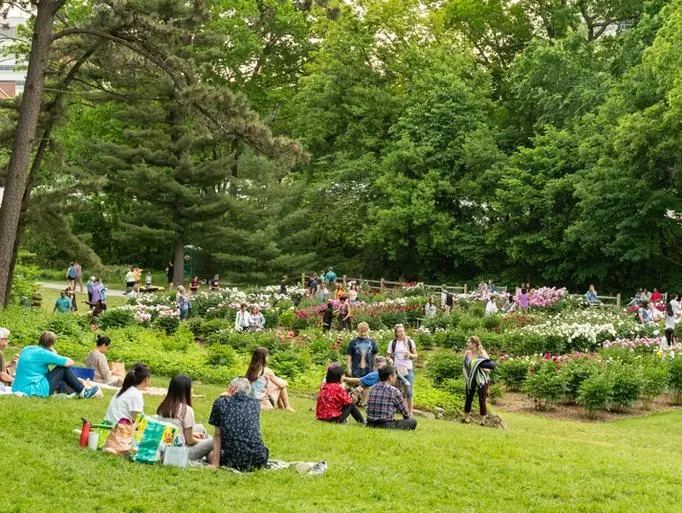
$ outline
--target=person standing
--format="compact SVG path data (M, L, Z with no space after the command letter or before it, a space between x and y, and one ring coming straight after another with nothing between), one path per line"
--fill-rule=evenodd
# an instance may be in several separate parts
M331 267L330 267L328 271L325 276L325 279L330 286L331 288L332 284L336 284L337 277L336 273L335 273Z
M518 296L517 301L518 306L524 315L527 311L529 306L529 299L526 288L522 287Z
M87 283L86 282L86 287L88 295L88 303L91 304L93 303L93 294L95 278L94 276L91 276Z
M424 313L426 318L432 318L436 316L437 314L437 308L435 304L434 305L434 301L433 297L430 297L428 302L424 307Z
M152 278L152 273L148 271L146 275L145 282L145 288L149 289L152 285L152 281L153 277Z
M329 291L327 287L326 283L323 283L320 288L318 295L319 302L320 304L324 304L328 300L329 296Z
M396 368L390 364L378 370L379 382L370 391L367 408L367 426L371 427L389 429L412 430L416 429L417 421L412 417L400 392L395 386L397 378ZM403 419L397 420L393 417L399 412L403 415Z
M308 282L308 288L307 295L312 298L316 295L318 288L317 274L313 273Z
M349 330L351 326L352 310L347 297L343 296L340 299L341 303L338 316L339 322L339 330Z
M215 274L213 279L211 281L209 286L210 290L216 291L220 289L219 275Z
M414 365L413 360L417 359L418 357L414 341L406 335L404 326L398 323L394 328L394 340L390 342L387 353L387 357L393 360L398 373L409 381L410 386L406 391L407 405L410 416L413 411L414 377Z
M136 284L135 276L132 265L131 267L130 265L124 279L126 288L126 293L130 293L130 292L134 291Z
M667 348L670 348L675 343L675 339L674 334L677 321L677 316L674 309L673 304L675 300L672 296L666 304L665 329L665 337Z
M376 356L378 352L377 344L368 336L369 330L369 325L365 322L358 323L358 335L349 344L346 350L347 375L356 378L361 378L368 374L374 370Z
M74 288L74 286L77 274L76 268L74 262L70 262L69 266L66 273L67 287L70 288Z
M172 287L174 278L174 266L172 262L169 262L165 270L166 272L169 288Z
M198 291L200 286L200 281L197 275L195 275L190 282L190 292L195 295Z
M184 287L181 285L177 287L176 299L176 303L179 310L180 320L187 320L188 314L190 307L190 302Z
M463 420L464 423L470 423L470 414L472 407L474 396L478 394L481 419L480 424L484 426L487 415L487 397L490 380L489 375L490 370L494 369L496 365L489 358L478 337L473 336L468 339L467 349L464 359L463 372L466 384L466 396L464 410L465 416Z
M332 302L328 302L325 310L323 314L322 319L323 331L330 331L332 326L334 315L334 310Z
M53 313L57 312L60 313L65 313L73 311L73 306L72 299L66 295L71 289L66 289L61 291L59 296L56 301L53 309Z
M82 268L79 262L75 262L74 265L76 272L76 284L77 284L79 288L79 292L82 293L83 291L82 272ZM75 292L75 288L74 286L74 290Z
M281 278L280 283L280 288L279 292L282 296L287 294L287 286L288 276L284 274Z

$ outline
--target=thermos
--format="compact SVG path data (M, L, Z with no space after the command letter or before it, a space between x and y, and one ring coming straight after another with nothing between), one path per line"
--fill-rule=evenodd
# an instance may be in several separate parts
M91 428L91 423L86 419L82 417L82 427L80 437L80 443L79 441L81 447L88 447L88 440Z

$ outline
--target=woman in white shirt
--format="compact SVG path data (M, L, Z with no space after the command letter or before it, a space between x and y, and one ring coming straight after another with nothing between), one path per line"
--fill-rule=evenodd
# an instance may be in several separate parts
M170 382L167 394L157 409L157 414L160 420L174 424L182 430L186 445L189 449L189 460L199 460L210 455L213 445L213 440L202 425L195 424L195 417L192 405L192 380L188 376L176 375Z
M142 395L142 391L149 387L151 380L151 375L149 367L140 363L136 363L126 375L120 390L111 400L104 419L115 426L123 418L127 419L134 423L138 414L143 413L144 407L144 400Z
M251 321L249 312L248 312L246 303L242 303L240 306L240 310L237 313L235 319L235 329L241 331L245 331L249 329Z
M491 315L498 313L498 308L495 302L492 297L490 297L487 303L485 312L486 316Z
M675 341L674 332L677 321L679 308L679 304L677 302L677 294L674 297L669 299L666 305L665 328L665 336L667 347L671 347ZM676 305L677 307L677 312L676 309Z
M414 372L413 360L418 358L414 341L406 335L404 326L398 323L394 328L394 339L389 345L387 353L387 357L393 359L398 373L409 381L410 385L406 393L405 392L408 411L412 416L413 408Z
M265 318L260 311L258 306L254 306L250 315L250 329L253 331L262 331L265 327Z

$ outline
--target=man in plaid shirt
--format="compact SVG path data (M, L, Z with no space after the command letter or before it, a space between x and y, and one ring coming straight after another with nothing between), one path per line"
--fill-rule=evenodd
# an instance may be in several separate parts
M379 378L380 382L373 387L370 393L367 408L367 426L392 429L415 430L417 424L416 419L410 417L404 398L398 389L394 386L397 379L396 368L392 365L388 365L379 369ZM395 420L394 416L398 411L401 412L404 418L400 420Z

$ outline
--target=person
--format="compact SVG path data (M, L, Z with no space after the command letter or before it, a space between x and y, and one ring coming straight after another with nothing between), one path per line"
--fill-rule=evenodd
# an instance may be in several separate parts
M73 289L68 289L68 288L65 290L66 296L71 302L71 311L75 312L78 311L77 301L76 296L75 288Z
M432 318L436 316L437 314L437 308L435 304L434 305L434 301L433 297L430 297L428 302L424 307L424 313L426 318Z
M590 284L587 293L585 294L586 306L595 306L599 305L600 301L599 301L597 292L595 288L594 284Z
M354 389L350 394L354 394L362 405L366 404L369 393L372 387L379 382L379 377L378 370L387 365L393 365L392 361L383 356L377 356L375 360L375 370L367 374L361 378L355 378L348 376L343 376L343 382L349 386L360 387L360 390ZM397 373L398 382L399 380L404 390L407 390L410 386L409 380Z
M345 289L344 291L343 284L339 283L336 288L334 295L335 299L340 300L344 297L346 296Z
M145 282L145 286L148 290L152 285L152 273L148 271L146 274Z
M492 279L490 279L487 284L486 289L488 293L492 293L495 292L495 287Z
M313 272L313 274L308 281L308 286L307 295L312 298L317 294L318 288L317 274Z
M354 305L358 303L358 295L359 293L357 284L355 282L351 282L350 287L348 293L348 297L351 304Z
M15 368L18 360L18 356L16 356L11 360L9 364L5 364L4 351L9 344L10 330L0 326L0 385L11 386L14 380L11 369Z
M76 276L75 281L79 288L79 292L82 293L83 291L82 272L82 268L79 262L74 262L75 272L76 270ZM74 287L74 292L75 290L75 285Z
M199 278L196 275L191 279L190 284L190 292L195 295L198 291L200 287L200 282Z
M91 276L87 283L86 284L86 288L88 295L88 303L92 303L93 301L93 294L95 278L94 276Z
M656 289L658 288L654 288L650 298L650 300L654 305L655 306L659 304L663 298L663 295Z
M253 397L260 401L261 408L266 409L271 409L277 407L292 412L296 411L290 406L288 394L288 383L284 380L276 376L273 371L268 368L267 364L269 353L267 349L262 347L257 347L254 351L246 374L245 376L251 385L251 392Z
M67 287L70 288L74 288L74 286L77 275L76 267L74 262L70 262L66 273Z
M348 298L343 295L340 299L341 304L340 305L338 313L339 327L340 330L347 330L351 328L352 308L348 302Z
M481 294L485 294L487 291L487 286L485 281L483 280L477 284L477 293Z
M677 321L677 316L673 304L674 298L671 296L666 304L665 329L665 337L668 348L673 346L675 342L675 329Z
M230 384L226 395L222 395L214 402L208 423L215 427L211 465L215 467L222 466L236 469L243 472L256 470L265 466L268 460L269 454L268 448L264 445L260 431L260 415L258 402L253 399L251 390L252 386L246 378L235 378Z
M413 409L414 379L414 367L413 360L418 358L415 344L413 340L406 336L405 329L401 323L394 326L394 339L389 344L387 356L393 360L398 373L406 378L410 384L409 388L406 391L406 395L408 410L411 416Z
M672 294L672 301L670 301L670 303L673 309L673 312L676 318L679 318L682 314L682 306L680 303L680 294L678 293L674 293L676 294Z
M374 369L376 355L378 354L378 348L376 342L368 337L369 329L369 325L365 322L358 323L358 336L351 340L347 347L346 352L347 375L353 377L360 378L373 371Z
M56 301L53 309L53 313L57 312L61 313L65 313L73 311L73 306L72 299L66 295L69 289L64 289L66 290L61 291L59 296Z
M329 285L334 284L336 283L337 277L336 272L335 274L331 266L325 276L325 279Z
M215 274L209 285L210 290L216 291L220 289L219 275Z
M650 313L653 322L656 323L664 319L665 316L664 313L657 309L653 301L648 301L648 309Z
M323 421L342 424L346 422L349 415L359 423L364 425L364 418L351 398L341 384L343 373L342 367L337 363L333 363L328 367L325 381L322 385L318 393L316 401L316 419Z
M99 278L95 278L93 284L93 288L92 299L90 302L93 306L99 304L97 303L101 301L105 307L102 309L106 309L106 303L105 288L103 284Z
M126 274L124 279L126 287L126 293L132 292L135 288L136 286L136 282L134 273L133 268L132 266L129 266L128 271Z
M318 296L318 297L320 304L324 304L328 299L329 295L329 291L325 282L321 286Z
M71 368L75 363L69 358L58 355L54 349L58 337L52 332L46 331L41 334L37 345L26 346L21 352L17 363L16 372L12 388L14 393L21 393L28 396L43 397L48 397L54 393L64 384L72 390L81 398L93 398L99 390L97 386L85 388ZM48 366L54 366L51 371Z
M140 267L136 265L133 269L133 274L135 282L135 289L134 287L135 292L137 292L139 287L139 285L141 282L142 271Z
M96 348L91 351L86 358L85 363L86 367L90 368L95 370L94 381L113 386L121 386L123 378L119 376L114 376L111 371L106 356L112 339L105 335L98 335L96 339Z
M240 306L240 310L237 311L235 319L235 329L239 331L245 331L249 329L250 325L250 315L247 309L246 303L242 303Z
M503 306L503 312L506 313L510 313L516 310L516 303L513 295L510 291L506 296L505 302Z
M488 299L486 306L485 314L486 316L498 314L498 308L492 296Z
M478 337L473 336L468 338L467 349L464 359L463 369L466 385L466 394L464 410L465 416L463 420L464 423L470 423L470 415L472 407L474 395L478 392L479 404L479 409L481 417L480 425L484 425L487 415L487 395L490 381L489 374L490 370L495 369L495 364L489 358Z
M332 326L334 315L334 308L332 302L328 302L325 310L322 317L323 331L329 331Z
M529 305L529 297L527 293L529 289L522 287L518 295L516 302L521 311L525 314L527 312Z
M170 381L167 393L157 409L157 414L162 422L167 422L176 426L181 430L185 441L185 445L189 448L189 460L194 461L208 457L213 448L213 440L202 425L197 425L195 421L195 415L192 405L192 381L190 377L183 375L176 375Z
M184 287L181 285L177 287L176 300L176 304L178 308L180 316L180 320L187 320L189 310L191 305L189 299L187 295Z
M288 294L287 293L287 286L288 276L286 275L282 275L280 282L280 287L279 294L284 295Z
M258 306L254 305L251 313L249 319L249 329L252 331L262 331L265 327L265 319Z
M151 373L149 367L141 363L135 363L125 377L121 388L112 398L105 414L105 420L113 425L117 425L121 419L127 419L134 423L138 415L144 413L144 400L142 391L148 388L151 382Z
M649 301L644 301L641 307L637 311L637 317L640 323L644 325L654 324L654 319L651 311L649 307Z
M379 383L374 386L370 392L366 411L367 413L367 426L381 428L390 429L415 430L418 422L411 416L404 399L399 390L394 386L397 379L397 375L396 368L391 365L387 365L378 370ZM397 420L393 417L399 412L403 415L403 419Z
M174 266L172 262L169 262L165 270L169 287L173 286L174 274Z

